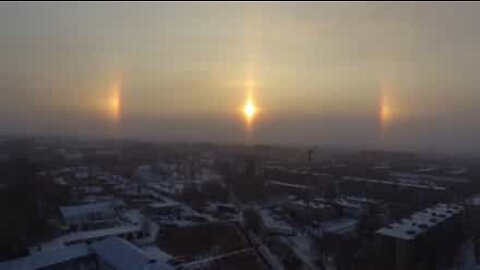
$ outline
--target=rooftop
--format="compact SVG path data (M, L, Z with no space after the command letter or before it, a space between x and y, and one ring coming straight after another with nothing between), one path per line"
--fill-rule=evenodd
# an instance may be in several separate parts
M92 203L86 204L60 207L60 210L64 219L68 220L86 217L88 214L93 213L104 212L113 214L112 202L98 202L96 203Z
M138 232L142 229L140 225L123 225L125 226L111 227L113 228L100 229L96 230L75 232L61 236L50 241L42 245L44 248L60 246L70 243L80 242L113 236L122 235L130 233L134 233Z
M438 204L434 206L415 213L408 218L400 220L378 230L376 233L382 235L405 240L413 240L430 229L438 224L463 211L464 207L457 204Z
M91 245L95 253L106 263L115 270L146 269L150 270L173 269L164 262L155 260L155 257L149 254L127 241L117 237L111 237L99 242L95 243Z
M275 185L287 187L301 189L305 189L308 188L304 185L294 184L285 182L277 181L269 181L270 186L271 185Z
M413 183L410 181L405 181L399 180L395 181L385 180L373 179L369 178L355 177L346 176L341 179L343 180L352 181L363 182L374 183L388 185L396 185L404 187L409 187L423 189L427 189L439 191L445 191L446 189L445 187L436 185L432 183L428 184L419 184Z
M125 270L129 269L148 270L168 270L173 268L165 262L172 257L155 247L149 247L149 251L145 251L125 240L117 237L110 237L98 242L88 245L84 243L68 246L62 246L58 248L40 251L31 253L31 255L17 259L7 261L0 263L0 269L5 270L22 270L51 269L77 259L89 257L93 261L97 259L108 265L113 270Z
M29 256L23 257L18 259L7 261L0 263L0 269L5 270L30 270L43 268L69 261L70 260L81 257L85 257L91 254L86 244L82 243L66 247L39 252L33 253Z

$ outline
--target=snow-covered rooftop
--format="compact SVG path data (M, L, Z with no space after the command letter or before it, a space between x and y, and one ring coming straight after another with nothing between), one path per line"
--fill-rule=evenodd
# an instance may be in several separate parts
M438 204L434 206L415 213L408 218L400 220L378 230L376 233L379 234L404 240L414 240L418 236L426 232L431 228L457 214L464 210L463 206L456 204Z
M87 218L89 214L94 213L100 213L104 214L113 215L114 213L111 202L99 202L97 203L92 203L80 205L68 206L60 207L60 210L64 219L67 220L73 220Z
M140 225L125 225L103 229L84 231L75 232L64 235L54 239L41 245L43 249L49 249L53 247L58 247L66 245L72 243L81 242L85 242L91 240L99 239L111 236L116 236L140 232L142 228Z
M344 180L360 182L364 182L381 184L388 185L396 185L404 187L409 187L423 189L429 189L438 191L442 191L446 190L446 188L432 183L428 184L423 184L413 183L410 181L399 181L381 180L368 178L358 177L354 177L346 176L341 179Z
M33 253L29 256L24 257L17 259L4 262L0 263L0 269L5 270L27 270L40 269L65 262L77 258L81 257L85 257L91 254L91 253L86 244L82 243L78 244L45 251Z
M118 270L128 270L132 269L147 270L165 270L173 268L165 263L167 262L160 261L129 242L123 239L116 237L111 237L102 241L92 244L92 248L99 257L112 268Z
M174 268L166 263L171 257L153 245L146 250L143 250L129 242L118 237L110 237L101 241L88 245L84 243L50 249L31 253L31 255L17 259L7 261L0 263L0 269L5 270L23 270L52 269L64 264L80 258L89 258L93 261L98 260L108 265L109 269L120 270L128 270L132 269L145 270L169 270Z
M277 181L269 181L270 186L271 185L275 185L287 187L300 189L304 189L307 187L304 185L294 184L285 182Z

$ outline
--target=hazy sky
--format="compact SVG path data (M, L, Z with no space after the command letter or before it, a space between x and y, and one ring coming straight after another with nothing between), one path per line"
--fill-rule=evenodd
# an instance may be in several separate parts
M1 3L0 7L0 134L76 135L134 137L149 139L242 142L246 138L244 122L238 110L245 101L248 84L252 84L254 99L260 110L249 137L255 142L336 145L450 151L480 151L480 106L479 75L480 65L480 3L297 3L138 3Z

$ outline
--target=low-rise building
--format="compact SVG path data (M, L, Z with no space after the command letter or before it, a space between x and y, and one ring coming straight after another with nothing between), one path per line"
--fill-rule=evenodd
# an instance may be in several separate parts
M0 263L0 269L5 270L43 270L47 269L64 270L129 270L133 269L144 270L170 270L174 268L166 262L171 258L164 255L160 256L147 252L128 241L117 237L109 237L101 241L90 244L82 243L34 252L29 255L24 257L3 262Z
M114 208L114 202L110 201L105 202L91 203L85 204L60 207L60 211L62 215L64 223L68 226L73 230L81 230L88 229L88 227L100 225L105 225L114 222L116 218L116 214Z

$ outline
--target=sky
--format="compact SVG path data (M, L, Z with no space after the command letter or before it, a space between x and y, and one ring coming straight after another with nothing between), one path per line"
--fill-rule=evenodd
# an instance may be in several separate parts
M473 152L480 150L480 108L477 104L480 98L478 69L480 62L480 4L467 2L345 2L248 2L244 3L190 2L175 3L125 2L118 3L96 2L87 3L75 2L1 2L0 7L0 134L94 136L162 140L327 145L426 151ZM251 126L247 127L240 109L250 94L258 110Z

